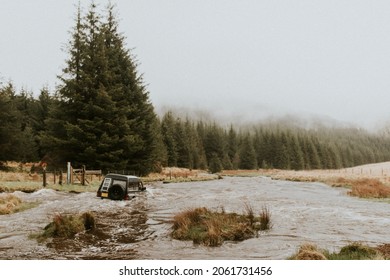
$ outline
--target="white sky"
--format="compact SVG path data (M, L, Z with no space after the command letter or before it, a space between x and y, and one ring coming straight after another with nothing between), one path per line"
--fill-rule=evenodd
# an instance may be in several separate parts
M390 1L361 0L252 0L191 0L112 0L117 6L120 29L127 38L126 43L139 60L139 69L148 85L151 100L157 108L168 106L188 107L213 111L219 114L243 116L248 119L256 119L269 115L282 115L286 113L295 113L320 116L344 122L351 122L367 127L374 126L390 120ZM70 36L69 32L74 24L77 0L0 0L0 76L3 83L11 79L18 88L24 87L37 93L46 84L53 91L67 55L63 49ZM83 7L87 8L91 1L81 1ZM108 1L95 1L103 8Z

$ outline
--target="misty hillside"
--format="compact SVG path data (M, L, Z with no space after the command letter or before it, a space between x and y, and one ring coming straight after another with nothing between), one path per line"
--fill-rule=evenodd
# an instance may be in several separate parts
M168 111L158 116L152 142L155 154L150 160L153 167L150 171L158 171L161 167L174 166L196 169L208 169L214 173L224 169L254 169L259 168L300 169L318 169L339 168L386 161L390 161L390 139L384 130L375 133L359 128L316 120L312 121L295 118L268 119L254 123L229 124L225 121L214 120L211 113L204 112L200 115L185 116L179 112ZM44 159L50 162L50 166L61 166L66 163L51 158L45 145L49 139L44 139L50 113L59 105L57 99L46 90L43 90L38 98L24 91L17 93L11 83L0 88L0 117L2 121L0 148L1 161L38 161ZM95 160L97 156L91 149L80 149L85 143L80 142L66 148L65 155L78 155L68 159L76 164L84 164L91 168L108 169L112 170L113 166ZM98 142L104 137L100 129L96 129L94 137ZM115 159L117 151L107 151L106 156ZM121 169L134 171L132 166L124 164ZM123 159L123 155L117 157Z

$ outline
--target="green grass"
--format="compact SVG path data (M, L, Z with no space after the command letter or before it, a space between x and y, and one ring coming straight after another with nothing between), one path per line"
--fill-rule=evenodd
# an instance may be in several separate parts
M42 183L36 182L21 182L14 181L10 182L0 182L0 193L5 192L5 193L18 191L27 192L33 192L42 188Z
M77 184L70 185L62 184L64 185L54 184L49 184L44 188L41 182L0 182L0 193L4 192L8 193L18 191L29 193L37 191L41 189L52 189L52 190L68 192L74 192L78 193L85 192L96 192L99 186L100 182L95 182L91 184L84 186Z
M355 242L343 247L338 253L328 253L327 255L327 259L332 260L370 260L377 259L381 258L379 252L373 248L367 246L363 244Z

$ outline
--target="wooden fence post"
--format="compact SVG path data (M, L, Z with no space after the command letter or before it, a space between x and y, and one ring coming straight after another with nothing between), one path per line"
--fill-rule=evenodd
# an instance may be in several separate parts
M81 182L84 187L85 185L85 175L86 171L85 173L86 169L86 167L84 164L82 167Z
M62 187L62 183L63 177L62 178L63 174L62 176L62 170L60 170L59 173L59 183Z
M70 184L71 182L71 163L69 162L67 162L67 179L66 184Z
M46 170L44 167L43 172L43 187L46 187L47 186L46 175Z
M70 184L73 184L74 183L74 179L73 168L74 167L70 166Z

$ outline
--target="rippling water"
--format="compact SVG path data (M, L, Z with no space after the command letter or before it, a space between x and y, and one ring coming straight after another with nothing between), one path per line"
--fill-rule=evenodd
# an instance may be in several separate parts
M0 259L278 259L285 259L295 253L301 244L311 242L324 249L335 250L353 241L359 241L372 245L390 243L390 235L388 231L390 224L390 204L360 199L348 196L344 188L332 188L320 183L299 183L273 180L261 177L227 177L221 180L199 182L168 184L157 183L149 186L146 192L129 201L119 201L101 200L92 193L75 194L44 190L29 194L17 192L16 195L27 201L37 201L42 203L37 207L27 211L10 215L0 216ZM250 204L256 213L260 213L262 207L267 206L271 213L273 228L266 232L262 232L259 237L240 242L226 242L220 247L210 248L184 241L174 240L169 236L172 216L183 210L195 207L207 207L214 210L224 208L226 212L244 213L246 204ZM52 240L42 244L27 237L32 233L40 232L51 220L55 213L80 213L91 210L96 216L98 230L93 234L81 233L71 240Z

